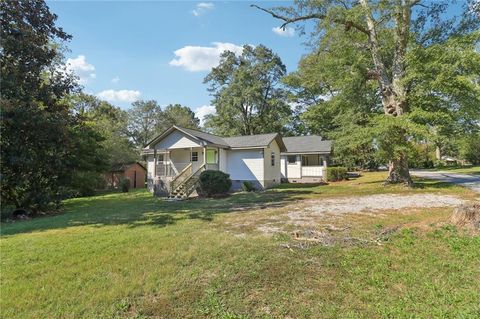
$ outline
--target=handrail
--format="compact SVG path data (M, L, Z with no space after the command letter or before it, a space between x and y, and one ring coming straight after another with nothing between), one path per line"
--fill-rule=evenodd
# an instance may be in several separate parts
M176 183L179 179L181 177L188 171L190 171L191 173L192 163L191 163L186 167L172 179L170 183L171 189L172 190L173 190L178 186L175 186Z
M178 187L186 183L200 171L205 168L206 164L204 163L193 173L185 179L177 186L174 186L172 183L171 191L173 191Z

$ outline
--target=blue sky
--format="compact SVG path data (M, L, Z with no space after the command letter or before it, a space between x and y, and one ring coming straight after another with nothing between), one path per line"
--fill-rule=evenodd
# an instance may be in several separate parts
M237 50L243 44L263 44L272 49L281 57L289 72L295 70L300 57L308 51L302 43L307 40L292 29L285 32L275 32L271 29L279 26L279 21L265 13L250 7L251 1L245 2L196 2L184 1L180 2L140 1L131 2L51 1L47 3L51 10L58 15L57 24L74 37L68 44L70 51L66 55L71 69L79 75L86 92L97 95L123 108L128 108L133 99L156 99L161 106L173 103L181 103L197 111L199 116L211 111L209 94L202 82L210 67L217 61L219 52L226 48ZM290 4L288 2L264 2L260 5L267 7Z

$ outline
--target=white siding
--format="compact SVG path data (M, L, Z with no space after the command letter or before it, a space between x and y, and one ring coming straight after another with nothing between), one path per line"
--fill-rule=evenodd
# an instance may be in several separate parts
M148 155L147 160L147 178L149 178L149 179L154 177L154 155Z
M280 164L280 148L275 140L265 149L264 154L264 159L265 171L264 180L270 183L276 184L280 182L281 173ZM271 154L274 153L275 159L273 167L271 164Z
M288 163L287 156L285 155L284 154L283 158L285 162L286 172L286 177L291 179L292 178L300 178L302 177L301 172L301 157L298 155L292 155L296 157L296 162L294 163Z
M228 166L227 153L228 151L224 149L220 149L219 152L219 170L228 173Z
M264 158L262 149L251 149L247 150L227 150L227 172L232 180L255 180L263 182L264 178Z
M177 130L176 130L164 138L158 143L155 146L156 149L177 149L181 148L200 147L201 145L196 141L190 137L183 133Z

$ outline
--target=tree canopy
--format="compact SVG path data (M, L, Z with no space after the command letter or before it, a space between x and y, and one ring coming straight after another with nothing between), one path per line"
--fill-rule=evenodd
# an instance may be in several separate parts
M460 127L478 130L479 81L478 62L478 19L470 3L466 3L462 17L451 17L447 15L448 4L440 1L424 3L418 0L384 1L371 0L349 1L298 1L294 6L269 9L254 6L283 21L282 26L313 19L316 27L309 37L313 52L302 59L298 71L288 76L285 81L294 90L294 100L306 112L299 117L304 121L306 130L336 139L335 150L349 162L360 161L365 167L373 160L389 161L390 167L389 181L411 184L408 168L408 155L415 141L429 139L443 139L452 132L458 132ZM362 154L356 158L349 155L355 153Z
M213 97L212 104L216 109L216 114L208 116L205 126L217 134L226 136L239 135L246 135L284 131L291 118L291 110L286 100L287 92L280 81L286 73L286 68L279 56L261 44L255 47L245 45L241 55L237 56L233 52L227 51L222 54L219 65L213 68L203 81L208 84Z

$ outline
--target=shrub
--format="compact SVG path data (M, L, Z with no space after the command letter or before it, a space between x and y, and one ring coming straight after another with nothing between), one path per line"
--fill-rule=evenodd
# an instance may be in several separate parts
M327 180L330 181L334 182L335 181L339 181L348 179L348 177L347 168L343 167L328 167L327 170Z
M121 178L120 181L120 187L122 192L128 192L130 188L130 179L126 178Z
M200 188L200 192L203 196L210 197L217 195L224 194L230 190L232 183L229 177L230 175L220 171L206 170L200 174L199 180Z
M251 192L256 191L256 187L252 183L248 181L244 181L242 185L242 190L247 192Z

